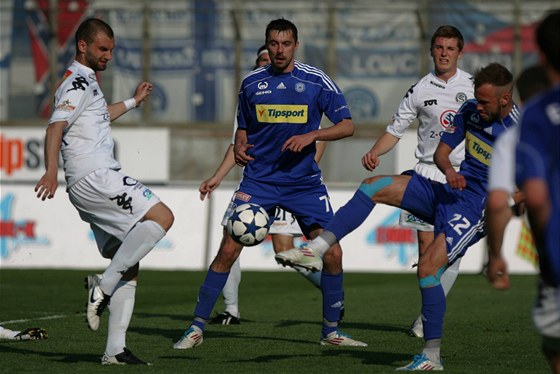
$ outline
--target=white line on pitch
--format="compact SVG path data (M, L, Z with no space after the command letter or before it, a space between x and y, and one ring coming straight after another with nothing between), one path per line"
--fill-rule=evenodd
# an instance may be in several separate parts
M13 320L0 322L0 325L8 324L13 323L19 323L32 321L39 320L44 320L57 319L66 317L66 315L51 315L53 316L49 316L34 318L27 319Z

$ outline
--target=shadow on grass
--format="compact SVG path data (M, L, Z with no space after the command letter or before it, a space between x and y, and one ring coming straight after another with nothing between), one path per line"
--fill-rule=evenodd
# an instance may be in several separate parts
M23 342L11 342L9 343L0 345L0 352L3 354L19 354L24 356L23 360L29 360L33 356L41 356L46 357L53 361L64 363L80 363L91 362L97 364L101 363L101 355L95 354L76 353L74 354L62 354L58 352L48 352L40 351L17 347L16 344L20 344ZM23 344L29 344L28 342Z

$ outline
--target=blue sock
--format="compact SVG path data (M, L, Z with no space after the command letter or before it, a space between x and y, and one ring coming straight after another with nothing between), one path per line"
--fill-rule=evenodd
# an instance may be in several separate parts
M341 272L335 275L326 273L323 270L321 278L321 288L323 296L323 314L322 333L323 337L338 329L338 322L340 319L340 313L343 302L343 273Z
M441 284L436 285L436 286L428 288L421 288L422 302L422 314L424 318L423 322L424 336L424 340L439 339L443 336L443 328L444 316L446 308L446 299Z
M194 313L195 318L192 324L198 327L204 332L206 322L209 318L211 313L220 294L225 285L230 272L220 273L216 272L211 269L209 269L202 285L199 290L198 299Z
M339 241L362 224L375 206L375 204L367 194L362 191L362 185L350 200L336 212L331 221L326 225L325 230L333 233L338 241Z

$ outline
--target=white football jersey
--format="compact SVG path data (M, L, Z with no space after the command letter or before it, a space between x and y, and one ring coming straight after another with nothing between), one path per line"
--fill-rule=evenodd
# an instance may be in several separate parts
M454 116L464 102L474 97L472 76L464 71L458 69L455 75L446 82L435 76L433 72L426 75L410 88L399 105L391 123L387 126L386 131L400 139L406 130L417 117L419 122L417 131L418 143L414 156L423 164L434 165L433 157L442 134L452 123ZM464 142L452 151L450 158L453 165L458 167L464 157Z
M64 130L63 135L61 149L66 181L68 188L93 171L102 168L108 168L118 170L122 167L114 157L114 142L111 134L110 121L107 103L96 79L95 71L75 61L67 70L62 81L56 91L54 101L54 109L48 124L65 120L68 124Z

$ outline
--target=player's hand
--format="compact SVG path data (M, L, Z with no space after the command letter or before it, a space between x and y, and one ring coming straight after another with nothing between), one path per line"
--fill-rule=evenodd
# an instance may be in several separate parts
M37 198L38 198L44 201L46 198L51 199L55 196L55 193L58 187L58 175L52 175L45 173L37 184L34 190L37 194Z
M234 149L235 163L239 166L243 167L250 161L254 160L255 159L247 154L247 150L254 147L254 145L250 144L243 144L237 145L237 143L234 147Z
M467 185L465 177L452 168L451 168L447 170L445 174L447 182L451 188L461 190L463 190Z
M286 140L282 147L282 151L289 150L293 152L300 153L303 149L314 141L314 136L311 132L306 134L298 135L293 136Z
M35 327L33 328L28 328L15 335L14 339L17 340L32 340L47 339L48 337L47 331L41 328Z
M502 257L490 256L486 271L486 277L491 284L495 289L501 290L505 290L509 289L510 285L509 275L507 271L507 265L505 259Z
M362 164L365 169L369 171L372 171L379 166L380 162L380 158L378 157L376 153L370 150L362 157Z
M137 87L135 92L134 99L136 100L137 106L136 104L137 107L141 105L141 103L148 99L150 95L153 88L153 84L146 82L141 82Z
M200 199L203 202L206 196L209 198L211 197L211 193L220 185L221 181L216 176L212 176L212 177L202 182L200 186L199 185Z

